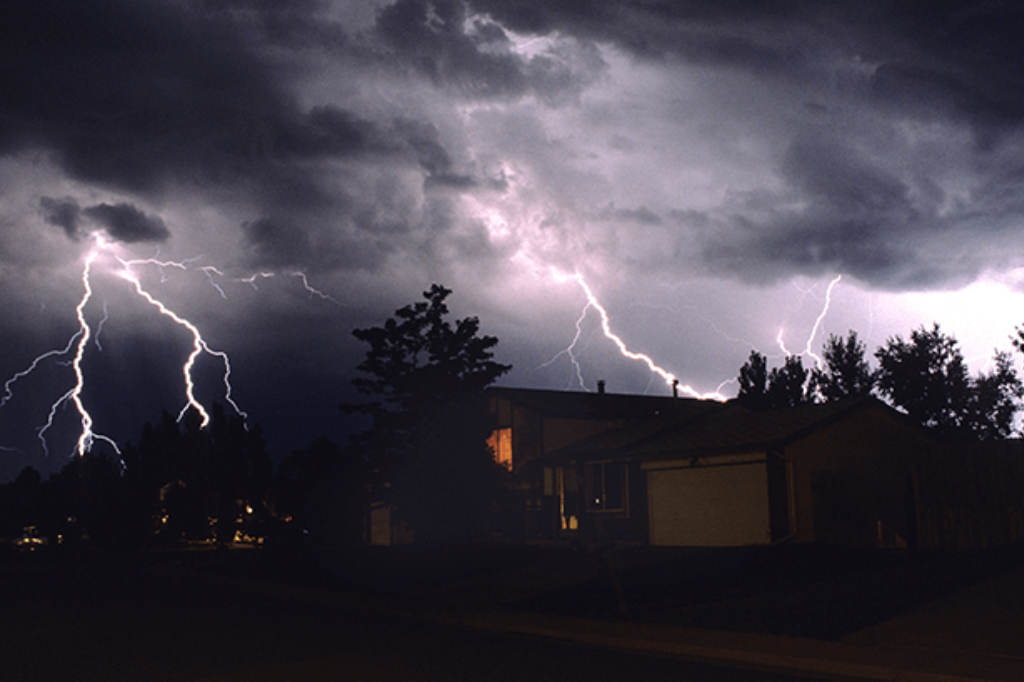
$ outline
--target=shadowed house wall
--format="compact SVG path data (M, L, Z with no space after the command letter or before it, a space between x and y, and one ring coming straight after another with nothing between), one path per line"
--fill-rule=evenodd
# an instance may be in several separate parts
M714 402L668 397L505 388L488 389L491 412L496 416L498 429L511 429L513 488L504 506L502 529L506 534L553 538L575 533L576 527L571 528L564 508L565 484L570 486L570 497L576 494L571 487L577 483L575 471L567 472L547 459L551 453L571 445L624 427L630 423L663 420L678 412L700 412L717 407ZM624 524L646 523L646 511L639 520L628 507L622 517L611 511L601 513L600 526L614 528ZM627 499L634 501L646 499L638 472L627 476ZM583 492L585 471L579 471L579 493ZM573 513L574 525L581 518Z
M929 435L881 405L868 405L786 446L784 456L790 461L793 474L794 540L871 547L904 547L916 545L918 539L916 503L914 492L914 463L935 454L941 447Z
M918 466L917 475L921 543L925 546L945 549L972 550L1024 541L1024 441L1016 439L1001 441L974 442L946 448Z
M916 543L918 520L914 463L941 448L930 435L875 399L856 399L843 402L777 410L753 411L729 405L693 418L669 423L660 430L634 425L584 441L555 456L567 470L584 467L593 462L612 460L629 461L641 476L633 482L639 489L614 525L615 516L580 505L579 533L583 538L674 546L740 546L784 542L819 542L868 547L907 547ZM646 526L636 522L646 516Z
M508 535L590 542L711 546L804 542L890 548L915 547L968 549L1024 540L1024 444L1020 441L947 445L873 397L785 409L753 411L733 402L522 389L495 389L489 393L499 427L510 429L514 486L508 505Z

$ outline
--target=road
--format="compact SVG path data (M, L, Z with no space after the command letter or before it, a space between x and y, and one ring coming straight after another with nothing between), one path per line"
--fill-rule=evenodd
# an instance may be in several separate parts
M213 580L165 567L95 564L38 564L30 562L0 564L0 679L10 682L25 680L136 681L190 680L262 682L315 680L418 681L553 681L620 682L624 680L723 681L776 681L802 679L772 673L740 670L584 646L547 639L481 631L404 616L347 608L340 598L294 597L294 593L259 589L225 575Z

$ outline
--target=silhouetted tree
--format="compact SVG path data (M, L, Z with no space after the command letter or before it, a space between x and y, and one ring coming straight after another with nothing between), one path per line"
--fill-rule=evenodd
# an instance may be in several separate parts
M811 377L811 387L814 394L826 402L844 398L870 395L875 383L875 375L865 359L866 347L858 338L856 332L851 330L845 341L839 336L831 335L825 344L823 350L823 367L812 370Z
M807 389L808 383L808 372L804 367L800 356L790 355L786 357L782 367L772 369L769 374L768 385L768 395L771 406L776 408L793 407L810 402L810 397Z
M230 541L234 534L237 518L249 507L262 512L273 473L273 465L258 426L247 428L241 417L226 415L222 406L215 404L208 428L200 428L199 415L190 410L180 423L165 411L157 424L145 424L138 445L127 444L124 450L126 492L136 535L142 537L157 531L161 537L173 541L186 537L196 539L210 537L210 519L218 520L217 537L219 541Z
M14 480L4 486L4 495L7 509L4 518L0 520L3 524L3 534L13 536L20 535L23 527L30 525L39 525L43 520L44 507L43 494L43 481L40 472L32 466L25 466Z
M912 332L909 342L895 336L875 352L879 360L878 389L882 395L916 421L945 435L962 437L997 438L1009 436L1012 432L1014 419L1020 407L1018 400L1024 395L1024 388L1007 353L996 352L994 371L971 378L955 337L946 336L936 323L930 330L923 327Z
M747 361L740 367L738 379L739 387L737 399L745 405L753 409L769 408L771 404L768 394L768 372L766 358L756 350L752 350Z
M219 542L230 541L234 536L238 517L242 519L242 530L254 535L270 513L265 507L274 473L273 462L266 450L266 444L259 425L248 427L240 415L227 415L222 405L214 404L209 431L209 456L210 490L213 512L218 521L217 538Z
M492 429L483 390L511 367L492 360L497 338L479 335L479 320L473 316L449 323L446 300L452 291L436 284L422 295L427 300L401 308L380 327L353 330L353 335L370 346L364 361L356 368L367 376L353 380L357 391L376 400L363 405L346 407L372 416L373 428L354 440L377 470L402 514L414 522L418 538L426 539L465 536L485 529L495 500L501 489L502 469L495 463L485 440Z
M71 460L58 472L51 475L44 485L49 509L48 527L50 534L60 534L66 544L88 538L92 545L105 547L122 546L127 542L125 519L127 508L125 502L125 488L121 473L121 464L103 453L88 452Z
M973 378L965 423L966 428L977 437L983 439L1007 438L1013 435L1015 418L1020 408L1020 400L1024 395L1024 385L1015 370L1011 356L1007 352L999 351L994 356L995 368L989 373Z
M739 388L737 399L744 405L752 409L776 408L796 406L811 401L807 389L808 372L804 367L799 356L787 356L782 367L768 371L766 358L757 351L751 351L749 358L740 369L738 378Z
M293 451L279 464L274 481L273 500L278 517L288 517L304 531L310 532L315 540L331 545L358 544L362 538L363 509L367 502L364 487L366 479L366 462L352 450L343 450L327 437L315 439L307 449Z
M874 353L879 362L878 389L883 396L919 423L945 433L953 433L960 429L967 411L970 382L968 370L956 340L941 331L937 323L930 330L922 327L912 332L909 341L898 336L892 337Z

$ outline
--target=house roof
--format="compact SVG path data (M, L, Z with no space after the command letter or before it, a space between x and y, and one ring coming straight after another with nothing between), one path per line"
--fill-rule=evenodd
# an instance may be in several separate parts
M545 416L567 418L643 419L670 415L683 418L714 412L722 408L723 402L678 397L604 393L592 393L580 391L561 391L537 389L492 387L486 391L489 396L504 398L519 406L533 410Z
M800 439L856 411L876 406L889 410L874 398L864 397L795 407L755 411L751 410L714 415L684 428L671 428L641 443L635 443L630 449L631 454L646 458L652 458L684 452L690 454L748 450L761 450L782 446Z
M727 403L718 410L696 415L691 419L631 424L575 443L550 454L553 459L569 461L583 457L589 459L611 456L648 459L702 455L777 448L798 440L855 412L865 409L880 409L898 416L892 409L871 396L818 404L789 408L751 411L733 402Z

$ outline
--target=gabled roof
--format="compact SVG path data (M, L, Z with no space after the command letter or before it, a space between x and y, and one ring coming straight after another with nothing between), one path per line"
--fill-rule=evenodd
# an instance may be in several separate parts
M491 387L486 390L486 395L504 398L517 405L532 410L549 417L607 419L638 419L664 416L670 413L677 416L691 416L710 413L722 409L723 403L716 401L677 397L603 393L591 393L580 391L563 391L536 389Z
M553 459L568 461L579 458L626 457L633 459L656 459L668 457L693 456L746 451L760 451L783 447L862 409L880 409L901 419L901 415L871 396L789 408L762 410L749 410L731 401L718 410L697 415L693 418L664 422L628 425L573 444L550 454Z
M812 404L794 407L714 415L684 428L668 429L641 443L635 443L630 449L631 454L639 457L652 458L684 452L690 454L722 452L742 450L764 450L783 447L860 410L877 406L887 410L891 409L870 396L817 404Z

